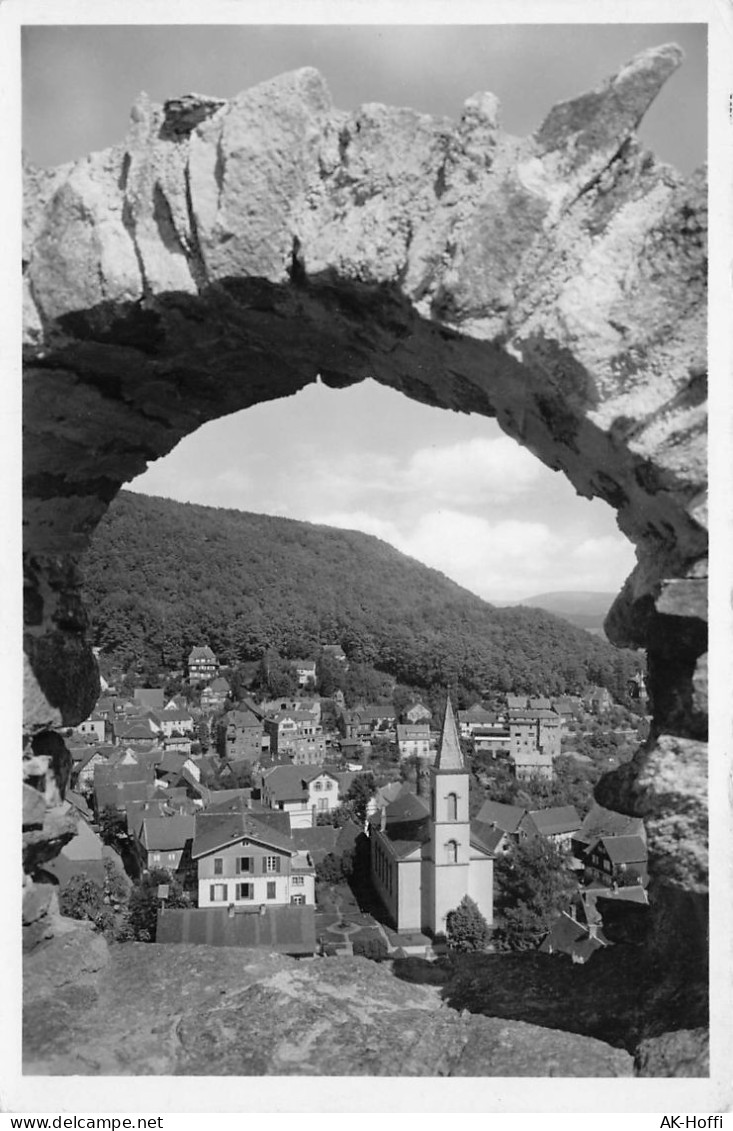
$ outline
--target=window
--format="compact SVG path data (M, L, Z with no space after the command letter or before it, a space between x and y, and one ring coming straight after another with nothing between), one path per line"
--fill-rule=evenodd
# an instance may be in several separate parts
M280 866L280 858L277 856L268 856L266 859L266 871L272 873L279 873L281 869Z
M323 784L319 781L318 781L314 783L314 789L317 791L321 791L323 787Z
M456 793L450 793L447 797L447 820L457 821L457 803L458 801Z
M236 870L237 874L244 873L250 873L254 871L254 860L250 857L241 857L236 859Z
M212 884L210 887L210 902L226 902L228 898L228 884Z
M292 876L291 882L293 886L304 886L304 877L300 876Z
M214 858L214 875L223 875L223 858Z
M254 900L254 884L250 883L241 883L236 885L236 900Z
M291 896L291 905L305 905L305 895L301 894Z
M323 786L324 790L332 790L333 786L334 783L327 781L328 782L324 782Z
M273 900L276 898L276 881L267 881L267 889L266 898Z
M327 811L329 807L329 801L328 797L323 799L319 799L318 804L318 809L321 811Z
M455 840L451 840L446 843L446 863L457 863L458 857L458 845Z

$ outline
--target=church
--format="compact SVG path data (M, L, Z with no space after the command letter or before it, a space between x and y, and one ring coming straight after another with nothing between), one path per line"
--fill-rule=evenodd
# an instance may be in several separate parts
M457 908L466 894L473 899L489 925L493 920L493 838L499 834L469 817L469 772L462 753L451 704L448 698L437 757L430 769L430 790L429 803L422 797L404 792L372 818L370 830L372 881L397 931L422 931L432 935L445 933L447 913Z

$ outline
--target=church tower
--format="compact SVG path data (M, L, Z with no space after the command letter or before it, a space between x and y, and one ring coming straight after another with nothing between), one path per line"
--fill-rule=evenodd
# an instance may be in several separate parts
M425 926L435 933L445 932L447 913L455 909L470 889L469 877L471 853L469 805L469 774L462 752L451 703L448 696L437 759L430 769L431 816L428 860L430 876L428 876Z

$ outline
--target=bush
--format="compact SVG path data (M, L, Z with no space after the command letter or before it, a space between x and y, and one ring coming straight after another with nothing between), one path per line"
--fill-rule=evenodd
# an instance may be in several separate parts
M469 896L465 896L457 908L448 913L446 921L446 939L450 950L461 953L485 950L491 938L491 929L475 902Z
M87 920L95 922L104 909L104 893L102 887L85 873L80 873L72 877L67 885L60 894L59 903L61 914L77 920Z
M374 937L372 938L355 940L353 944L353 953L357 956L362 956L377 962L384 961L388 956L388 948L382 937Z

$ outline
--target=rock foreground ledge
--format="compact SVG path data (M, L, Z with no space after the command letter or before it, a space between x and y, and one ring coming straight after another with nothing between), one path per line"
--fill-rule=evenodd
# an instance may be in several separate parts
M628 1052L587 1036L452 1009L442 1002L439 987L410 984L364 958L298 961L280 956L188 945L126 944L105 955L104 945L83 930L65 935L27 959L24 1072L35 1075L226 1075L535 1076L540 1063L548 1076L632 1076L634 1060ZM80 977L63 982L72 962L81 963Z
M24 422L26 734L37 785L54 805L68 775L68 759L48 736L87 717L99 692L96 667L88 642L76 563L116 491L205 421L296 392L318 377L339 388L370 377L435 407L496 417L503 429L568 478L580 494L606 499L637 550L638 564L608 617L608 630L616 643L647 648L654 723L649 747L598 787L603 805L649 817L649 847L662 973L664 946L691 931L703 955L707 892L705 772L706 760L706 185L702 171L686 181L639 146L634 129L682 56L674 45L644 52L596 90L553 108L534 136L520 140L501 132L497 100L489 93L469 97L459 123L371 103L350 114L334 109L322 77L308 67L265 83L229 101L189 94L160 106L138 99L123 143L58 170L26 169ZM707 974L701 966L688 972L703 985ZM674 908L686 914L670 935Z

